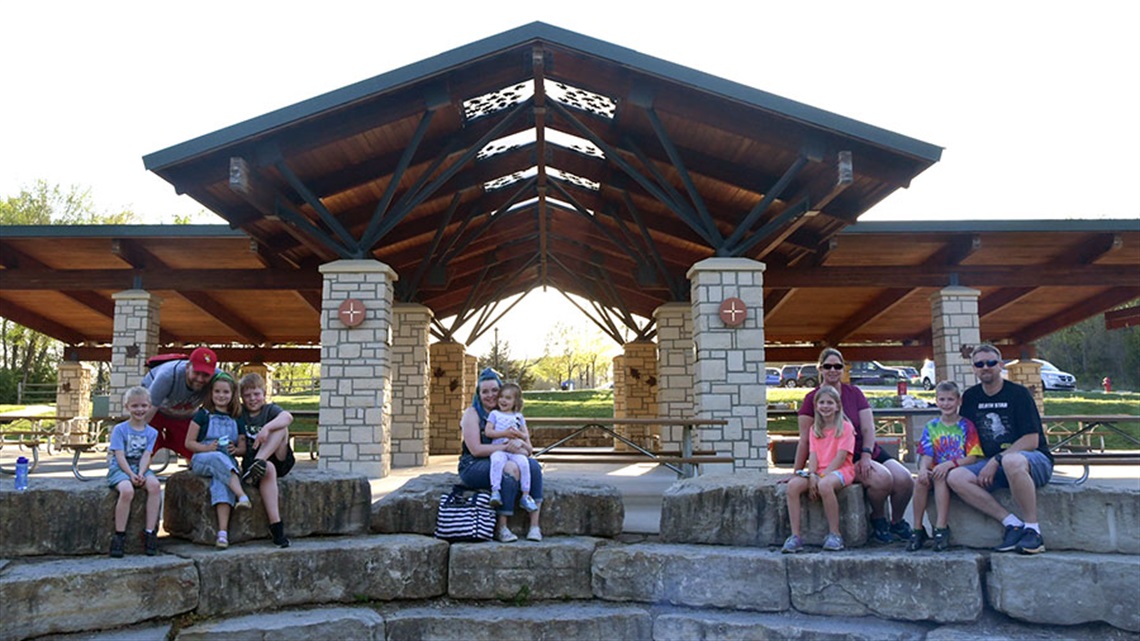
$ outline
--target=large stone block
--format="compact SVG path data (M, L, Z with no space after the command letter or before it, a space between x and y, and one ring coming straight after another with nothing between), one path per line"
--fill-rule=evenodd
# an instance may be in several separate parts
M544 494L540 522L544 535L579 535L611 538L621 533L624 519L624 508L620 492L614 486L587 479L565 478L544 478ZM461 481L455 473L424 474L408 481L404 485L373 504L371 526L373 533L414 533L434 535L439 498ZM520 507L508 521L510 528L520 535L525 532L529 516Z
M642 608L578 602L574 603L547 603L530 607L487 607L469 606L399 608L384 614L389 639L431 639L435 641L501 641L505 639L531 639L569 641L597 641L603 639L620 639L624 641L651 641L652 621L650 613Z
M191 611L198 605L199 574L191 561L163 555L155 557L127 557L120 559L94 557L86 559L30 560L8 564L0 575L0 638L5 641L39 636L45 634L115 628L151 619L170 617Z
M521 540L514 543L458 543L451 546L449 561L448 595L458 599L587 599L591 597L591 559L601 540L587 537L561 537L537 543Z
M882 618L907 621L959 622L976 620L983 610L984 603L981 583L985 560L980 554L968 552L900 554L896 551L849 551L834 553L790 556L788 560L788 580L793 608L803 613L838 616L876 616Z
M287 535L294 538L317 535L347 535L368 533L371 492L367 477L355 474L307 469L296 469L279 481L279 505ZM210 505L209 480L186 470L172 475L167 479L163 527L173 536L204 544L213 545L217 532L216 509ZM268 522L258 488L244 486L253 504L252 510L236 510L232 512L228 535L231 544L259 538L269 538Z
M781 545L790 532L786 495L787 484L777 483L780 477L748 472L731 475L712 475L678 481L664 492L661 517L660 534L662 542L749 546L763 546ZM865 545L868 537L868 518L862 485L854 484L838 492L840 508L840 531L848 548ZM821 544L828 530L821 502L808 500L804 495L801 525L804 539L810 544Z
M1063 626L1036 624L1019 621L992 610L986 610L978 621L966 623L939 625L928 632L924 641L993 641L1011 639L1030 639L1034 641L1136 641L1136 634L1101 623L1087 623L1074 626Z
M1140 557L1133 555L1110 555L1076 552L1050 553L1028 556L1009 554L995 554L990 558L991 568L987 576L988 598L991 607L1017 619L1037 623L1072 625L1090 622L1103 622L1130 632L1140 632Z
M262 641L268 639L275 641L308 641L312 639L336 639L368 641L384 641L385 637L383 617L372 609L363 607L325 607L316 609L290 610L253 614L199 623L180 629L175 641L216 641L221 638L230 641Z
M615 601L636 601L690 606L769 611L783 611L790 607L785 559L778 553L765 550L690 545L641 544L624 546L618 545L602 547L593 556L593 593L598 598Z
M86 482L71 478L44 478L34 477L28 490L17 492L6 482L0 492L0 556L9 557L40 555L72 555L107 554L114 530L114 509L118 499L118 492L106 486L102 480ZM131 554L143 552L141 537L145 521L146 489L138 488L132 502L127 528L126 551Z
M1105 553L1140 554L1140 484L1112 485L1089 482L1081 485L1046 485L1036 491L1038 515L1047 550L1069 550ZM952 531L952 544L976 548L991 548L1000 542L1002 534L1001 524L969 506L952 493L948 523ZM1005 507L1016 514L1024 516L1006 488L993 491L994 497ZM934 503L932 499L928 509L929 519L934 520Z
M360 599L383 600L424 599L443 595L447 588L447 543L429 538L412 535L391 535L296 540L290 548L277 548L268 543L252 544L222 551L184 544L167 548L170 552L192 560L197 564L204 588L196 612L206 616L233 614L307 604L352 602Z
M659 614L654 620L653 641L689 641L695 639L706 641L750 641L756 639L804 640L819 641L923 641L928 627L922 624L885 621L870 617L823 617L790 612L781 614L733 612L709 610L682 611Z

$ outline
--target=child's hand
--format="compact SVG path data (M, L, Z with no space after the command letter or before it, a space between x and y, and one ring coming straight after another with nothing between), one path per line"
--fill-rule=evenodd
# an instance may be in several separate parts
M144 484L144 480L141 475L132 472L130 476L130 480L132 484L137 487L141 487Z
M935 480L944 480L953 466L950 462L944 462L932 468L931 475Z
M925 468L921 468L917 473L916 477L916 481L920 482L925 481L929 481L931 476L931 471Z
M819 495L818 485L819 481L819 477L815 474L811 474L809 478L809 486L808 491L810 500L817 500Z

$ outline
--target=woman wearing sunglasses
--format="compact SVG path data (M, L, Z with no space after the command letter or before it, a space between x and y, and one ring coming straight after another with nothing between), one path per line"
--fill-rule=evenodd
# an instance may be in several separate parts
M843 413L855 428L855 461L856 479L865 489L867 499L870 504L874 539L882 543L908 540L911 534L911 525L903 518L913 493L914 481L909 471L876 443L873 413L864 393L856 386L842 382L845 361L840 351L829 347L821 351L818 364L822 385L828 385L840 390ZM803 469L809 453L808 435L814 422L814 398L817 390L811 390L802 401L798 416L799 438L795 458L795 470ZM891 520L886 515L886 505L888 497L891 505Z

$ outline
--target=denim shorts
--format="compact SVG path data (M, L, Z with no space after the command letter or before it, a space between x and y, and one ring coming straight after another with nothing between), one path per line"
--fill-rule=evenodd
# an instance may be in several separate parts
M1036 487L1041 487L1048 483L1053 473L1053 464L1045 454L1037 450L1017 452L1026 458L1030 475ZM1009 484L1003 468L1000 466L994 477L993 484L987 489L992 490L999 488L1008 488ZM984 466L988 463L989 459L985 459L964 467L977 476Z

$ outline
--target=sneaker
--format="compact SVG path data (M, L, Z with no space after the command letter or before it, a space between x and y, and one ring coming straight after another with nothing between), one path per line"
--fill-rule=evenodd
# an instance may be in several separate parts
M803 543L801 537L794 535L790 535L785 541L781 550L781 552L786 554L793 553L800 553L803 549Z
M543 537L540 528L537 526L532 526L528 531L526 536L527 540L534 541L542 541Z
M1024 554L1036 554L1044 552L1045 548L1043 538L1039 532L1033 529L1024 528L1024 532L1016 547L1017 552Z
M904 518L895 523L890 524L889 531L894 538L899 541L906 541L910 540L913 531L909 523Z
M500 507L502 504L501 494L499 490L493 490L491 493L489 504L491 508L495 509Z
M250 485L257 485L265 474L266 468L266 462L262 459L256 459L244 473L242 477L242 481Z
M226 549L229 545L227 532L223 531L219 531L217 535L216 542L215 544L217 548L222 549Z
M928 539L929 538L924 528L919 528L917 529L913 529L906 549L908 552L912 552L920 550Z
M506 543L514 542L518 540L518 537L505 526L499 529L498 536L499 541Z
M1003 538L1000 545L993 549L997 552L1008 552L1016 549L1024 533L1024 528L1020 526L1005 526Z
M823 543L822 549L825 551L839 551L845 548L843 540L841 535L834 533L829 533Z
M154 532L144 532L145 542L144 541L145 554L148 556L154 556L158 554L157 539L157 534Z
M237 500L235 507L237 509L249 509L253 506L248 496L244 495Z
M884 544L893 542L894 540L888 521L884 518L872 519L872 539L877 542Z
M933 550L936 552L941 552L947 550L950 545L950 530L949 526L944 528L935 528L934 533L934 543Z
M121 558L124 556L125 540L125 534L114 533L112 539L109 554L111 558Z
M286 548L290 546L290 540L285 536L283 522L280 522L269 524L268 528L271 534L272 538L274 544L281 548Z
M528 512L534 512L539 509L537 504L533 498L528 494L524 494L520 500L520 505Z

